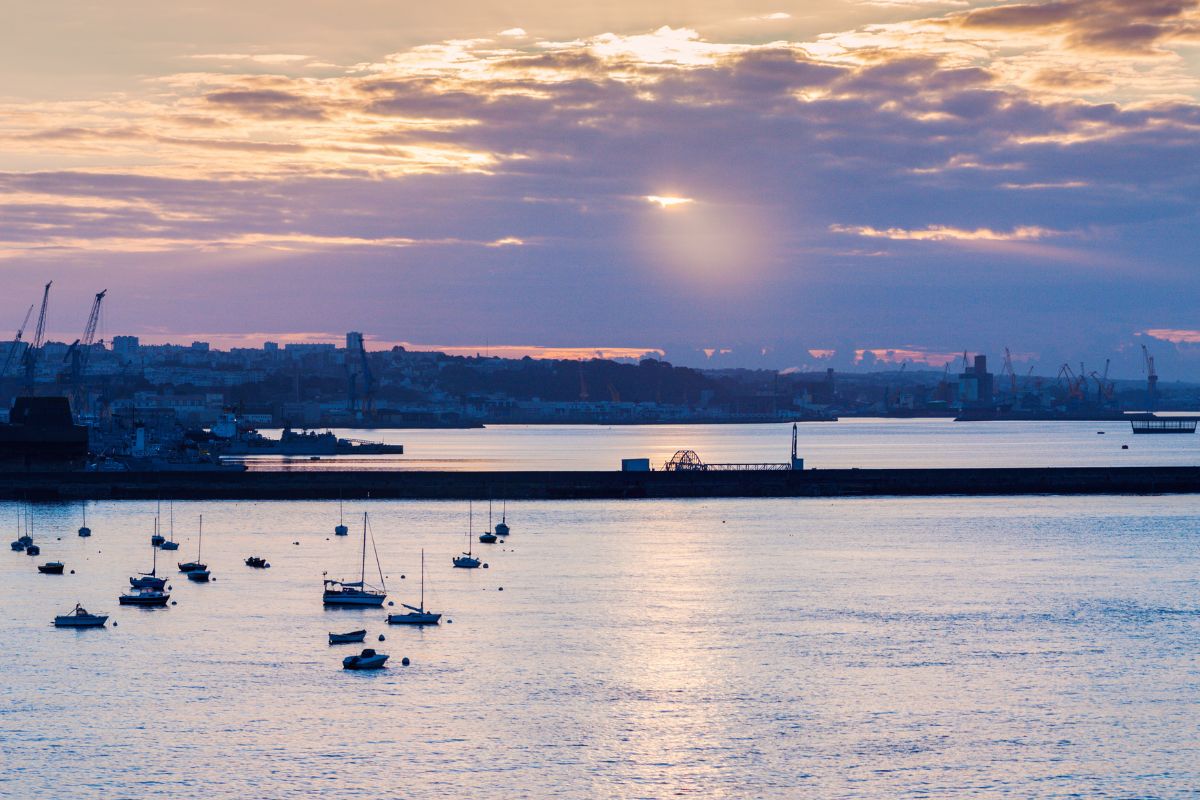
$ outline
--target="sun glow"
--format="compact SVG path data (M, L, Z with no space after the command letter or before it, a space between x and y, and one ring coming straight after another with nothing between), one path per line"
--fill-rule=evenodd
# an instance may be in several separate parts
M691 198L671 196L666 196L648 195L643 198L651 203L658 205L661 208L666 209L693 203L695 201Z

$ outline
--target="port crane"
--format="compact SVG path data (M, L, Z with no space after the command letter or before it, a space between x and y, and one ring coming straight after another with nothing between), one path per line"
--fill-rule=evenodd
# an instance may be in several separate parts
M1155 367L1155 361L1153 356L1149 354L1148 349L1145 344L1141 344L1144 360L1144 369L1147 375L1147 410L1154 411L1157 401L1157 388L1158 376Z
M33 311L34 306L32 303L27 311L23 321L17 330L9 350L2 368L0 368L0 379L3 379L7 374L12 362L15 357L21 343L23 335Z
M1011 353L1008 347L1004 347L1004 351L1005 355L1003 365L1002 374L1006 374L1009 378L1010 386L1010 393L1014 401L1018 394L1018 390L1017 377L1013 365Z
M87 367L99 322L102 301L108 290L103 290L95 295L82 337L72 343L64 357L64 362L69 362L71 393L74 408L80 413L87 410L87 394L83 384L83 377Z
M33 395L36 373L36 363L44 339L48 297L53 281L49 281L45 285L39 313L35 329L35 335L24 353L25 381L25 391L27 395Z
M366 419L373 418L375 407L375 380L371 371L362 335L358 334L353 337L352 344L348 341L346 360L349 388L349 410L360 418ZM361 407L359 403L358 387L360 379L362 384Z

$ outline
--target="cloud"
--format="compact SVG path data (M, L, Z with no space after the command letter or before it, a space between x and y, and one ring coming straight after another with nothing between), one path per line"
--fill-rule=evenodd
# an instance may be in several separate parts
M1186 329L1172 329L1155 328L1141 331L1141 333L1155 339L1176 344L1200 344L1200 330Z
M1197 13L1200 3L1196 0L1054 0L1040 3L1012 3L968 11L954 21L963 28L1022 32L1055 36L1067 47L1131 54L1151 55L1166 53L1160 45L1178 39L1195 37L1200 17Z
M100 270L128 279L123 291L156 297L149 314L181 315L166 296L214 270L241 270L239 281L210 281L222 314L304 315L342 307L349 323L374 309L395 339L482 341L494 330L499 306L513 341L549 341L569 330L580 347L629 335L687 354L712 341L728 343L742 359L772 341L768 352L800 364L810 348L848 354L892 340L935 355L954 351L957 337L1000 335L1000 324L968 312L981 294L1008 298L1023 334L1075 344L1145 329L1200 286L1190 269L1200 188L1200 111L1171 57L1073 44L1065 57L1054 46L1084 23L1068 14L1033 29L957 13L842 32L804 42L749 43L672 27L561 40L501 37L422 44L343 71L316 75L301 61L230 60L230 69L158 75L141 94L0 105L0 251L82 277ZM239 312L234 289L269 294L296 285L335 285L318 300L292 290L286 303ZM1130 297L1127 282L1149 274L1178 288L1168 296ZM401 323L393 314L397 296L420 299ZM672 213L651 213L674 199L703 198ZM800 340L796 319L813 329L817 348ZM1158 49L1177 47L1182 32L1154 39ZM1077 284L1079 266L1090 269L1086 292ZM917 314L935 302L945 313ZM1037 340L1010 344L1034 351Z
M1053 236L1062 236L1062 232L1035 226L1021 226L1008 231L997 231L985 228L970 230L937 225L918 230L909 230L898 228L879 229L867 226L850 226L835 224L830 226L831 232L874 238L909 241L923 241L946 242L965 241L1004 242L1037 240Z

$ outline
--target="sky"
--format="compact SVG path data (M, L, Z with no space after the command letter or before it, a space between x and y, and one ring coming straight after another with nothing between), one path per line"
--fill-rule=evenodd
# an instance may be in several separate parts
M374 347L406 345L582 357L651 355L694 366L811 369L941 364L970 350L1053 374L1064 361L1136 378L1146 344L1165 380L1200 378L1200 219L1200 0L1057 0L1037 3L946 0L828 0L563 3L535 0L414 4L380 0L156 3L126 0L98 4L51 0L8 7L0 34L0 333L7 338L53 278L48 329L62 340L80 336L93 294L107 288L102 335L136 334L150 341L312 341L361 329Z

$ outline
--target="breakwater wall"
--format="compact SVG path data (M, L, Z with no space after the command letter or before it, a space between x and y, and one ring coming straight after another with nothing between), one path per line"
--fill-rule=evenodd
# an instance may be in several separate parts
M748 472L726 471L682 472L515 471L495 472L379 471L213 472L137 472L115 473L55 472L0 473L0 500L136 499L355 499L359 498L532 500L755 497L804 497L1077 494L1135 494L1200 493L1200 467L1067 467L1063 468L894 469L850 469Z

